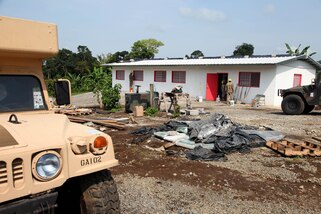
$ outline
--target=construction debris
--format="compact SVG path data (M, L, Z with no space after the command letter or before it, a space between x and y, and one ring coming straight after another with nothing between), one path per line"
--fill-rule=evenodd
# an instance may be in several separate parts
M175 130L178 131L177 129L183 128L182 129L183 131L187 129L181 127L187 127L187 124L184 122L177 121L173 120L166 123L163 126L159 127L142 127L133 131L130 132L130 134L138 135L131 141L131 143L136 144L140 143L144 141L150 137L155 133L158 132L162 132Z
M321 156L321 137L314 137L307 139L301 140L287 139L287 138L280 141L267 141L266 146L286 156Z
M154 136L173 143L178 146L193 150L194 151L189 151L186 157L195 160L210 160L208 159L217 160L221 160L227 154L233 152L242 152L249 151L251 148L264 146L267 140L277 140L282 139L285 135L265 127L264 130L258 130L258 128L249 126L243 126L233 122L227 117L221 114L213 114L212 116L206 119L195 121L177 121L173 120L168 122L164 126L156 128L144 127L131 132L133 134L140 135L132 141L136 143L142 142L153 135ZM201 154L205 154L203 159ZM206 153L205 150L209 150Z
M211 161L214 160L227 160L226 155L225 157L224 153L216 153L208 149L206 149L201 147L197 147L193 150L191 150L186 153L186 156L188 159L195 160Z
M82 123L90 122L107 127L111 128L120 129L125 129L125 124L117 121L115 120L110 119L106 120L101 120L86 118L70 116L68 116L68 117L71 122L75 122Z
M161 93L158 103L158 109L160 109L160 106L162 102L163 104L164 102L166 114L167 113L173 108L173 111L175 111L175 107L178 106L178 100L181 99L185 98L186 100L186 107L187 109L191 109L191 104L190 95L187 93L182 93L181 90L175 90L175 88L171 91L173 92L167 92ZM168 106L169 103L169 108Z
M59 108L55 110L55 113L62 114L70 115L74 116L87 115L92 114L92 110L91 109L83 108L71 108L67 107L69 108Z

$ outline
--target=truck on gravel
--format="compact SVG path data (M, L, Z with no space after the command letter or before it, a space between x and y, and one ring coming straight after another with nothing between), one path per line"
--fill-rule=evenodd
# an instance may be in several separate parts
M287 89L280 89L277 93L283 97L283 99L281 105L282 110L285 114L294 115L306 114L311 112L315 107L317 105L321 105L321 70L316 71L316 76L315 78L310 85L300 86Z
M119 199L116 185L109 170L110 168L118 165L118 161L115 157L112 139L107 134L86 126L70 122L66 115L56 114L52 111L42 71L43 60L58 53L57 28L54 24L44 23L0 16L0 137L0 213L63 213L71 208L73 213L119 213ZM68 82L57 84L57 89L62 85L64 90L56 90L57 99L62 104L70 102ZM67 89L65 94L60 93Z

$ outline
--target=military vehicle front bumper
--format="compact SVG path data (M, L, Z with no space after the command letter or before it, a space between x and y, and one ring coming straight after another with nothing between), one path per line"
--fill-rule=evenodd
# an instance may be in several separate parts
M26 198L15 201L1 205L0 206L0 213L13 213L17 214L32 213L54 213L54 209L58 206L56 202L58 197L58 192L51 192L53 193L48 193L38 196L31 198Z

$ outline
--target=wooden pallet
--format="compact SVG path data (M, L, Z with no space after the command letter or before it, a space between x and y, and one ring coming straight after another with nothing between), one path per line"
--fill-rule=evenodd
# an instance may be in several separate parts
M309 138L301 140L295 140L286 138L282 140L277 142L273 141L267 141L266 146L286 156L321 156L321 137L312 137L314 138Z

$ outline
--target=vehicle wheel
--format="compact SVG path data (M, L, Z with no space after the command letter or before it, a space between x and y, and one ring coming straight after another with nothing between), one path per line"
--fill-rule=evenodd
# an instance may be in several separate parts
M310 105L306 104L305 107L304 111L303 112L304 114L308 114L309 113L313 110L315 106L314 105Z
M120 203L116 185L111 175L110 171L106 170L98 172L82 177L80 181L81 192L82 192L80 199L81 213L109 213L113 214L120 213Z
M282 109L285 114L293 115L297 115L302 114L305 108L305 104L301 97L297 95L293 94L292 94L283 98L282 104L281 105Z

